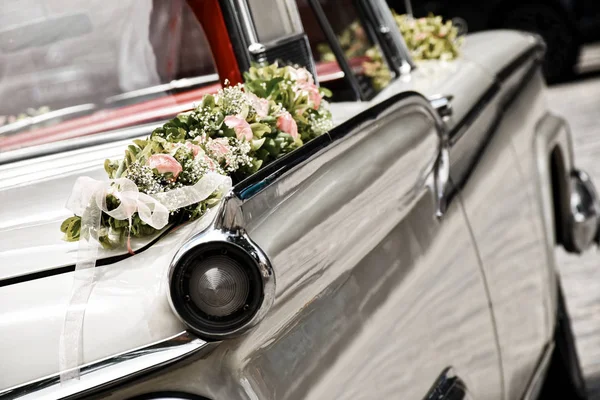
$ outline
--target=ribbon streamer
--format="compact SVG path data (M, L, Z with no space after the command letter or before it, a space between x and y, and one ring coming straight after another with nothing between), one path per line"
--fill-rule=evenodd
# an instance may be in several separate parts
M66 207L76 215L81 216L81 229L72 289L59 342L59 366L61 383L79 378L79 368L83 362L83 324L86 307L94 285L95 267L100 245L98 241L102 212L118 220L130 220L136 211L141 220L159 231L166 226L169 218L169 212L203 201L216 191L224 193L231 187L231 177L209 172L201 178L196 184L153 195L142 194L134 182L126 178L104 181L100 181L87 177L78 177ZM107 194L111 194L120 200L120 205L112 210L108 210L106 200Z

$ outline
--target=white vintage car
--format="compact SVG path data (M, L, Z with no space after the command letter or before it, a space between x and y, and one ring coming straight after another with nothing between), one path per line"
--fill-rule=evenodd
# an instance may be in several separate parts
M587 175L575 167L570 132L564 120L548 111L540 67L545 47L537 36L514 31L492 31L465 36L457 58L416 61L384 1L268 0L195 0L166 2L149 1L73 4L67 16L52 1L39 18L1 26L0 38L5 73L0 76L1 114L18 114L19 104L51 107L48 113L7 123L0 128L0 399L482 399L587 398L555 262L555 245L579 254L598 242L598 198ZM276 125L269 132L293 143L286 154L262 153L267 161L244 175L232 174L233 182L198 219L157 229L151 236L131 238L133 220L115 216L107 229L127 227L129 248L98 249L92 228L75 242L62 241L61 222L74 214L64 206L79 176L88 176L94 189L73 221L86 226L86 211L104 205L101 224L107 223L107 191L104 159L119 159L133 139L166 135L175 124L164 121L194 107L223 84L241 83L253 63L275 62L313 73L322 87L332 90L330 130L308 138L279 123L282 115L299 118L272 102L266 110L280 109ZM74 71L68 93L38 90L36 77L47 62L63 63ZM204 67L171 71L160 54L185 61L178 41L163 43L173 33L200 37L186 45ZM249 136L254 147L263 146L255 131L242 131L247 122L220 117L221 129ZM168 186L179 179L177 170L162 171L158 163L148 168ZM386 79L376 81L366 62L376 62ZM156 196L146 195L153 212L162 204ZM18 8L11 2L2 3L0 15ZM118 27L129 33L102 41ZM116 58L85 58L96 50ZM99 80L86 78L85 69L94 67ZM181 21L195 22L194 29L176 28ZM310 96L315 111L328 104ZM197 156L194 142L181 139L189 151ZM188 126L173 131L189 134Z

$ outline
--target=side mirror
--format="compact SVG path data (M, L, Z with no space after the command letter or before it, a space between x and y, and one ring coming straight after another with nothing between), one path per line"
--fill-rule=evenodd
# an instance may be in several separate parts
M589 248L593 242L598 242L598 231L600 215L600 205L597 193L589 176L585 172L578 170L574 170L571 175L570 219L569 224L569 232L567 232L567 243L565 243L565 248L570 251L581 253Z
M65 39L77 37L92 32L92 24L88 15L81 13L77 13L46 18L35 20L29 23L16 26L0 30L0 51L4 53L11 53L30 48L40 47L55 43Z

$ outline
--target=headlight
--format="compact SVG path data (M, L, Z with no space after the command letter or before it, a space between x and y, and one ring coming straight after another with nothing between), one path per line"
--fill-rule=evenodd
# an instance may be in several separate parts
M237 336L256 324L263 318L274 299L275 280L271 266L265 254L244 234L232 234L218 231L192 239L178 252L173 261L170 272L170 299L172 307L179 318L194 332L203 339L219 340Z

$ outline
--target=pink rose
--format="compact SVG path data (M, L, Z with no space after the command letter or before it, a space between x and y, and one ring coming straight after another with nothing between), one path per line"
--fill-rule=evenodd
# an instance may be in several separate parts
M200 151L201 149L201 147L197 145L190 142L186 142L185 145L188 149L192 151L193 156L196 157Z
M252 140L253 136L252 130L249 123L243 117L239 116L228 116L223 120L227 127L234 129L235 132L238 139L245 139L248 141Z
M209 170L214 172L217 168L217 165L213 159L206 155L205 154L203 159L207 166Z
M155 154L149 158L147 163L150 168L155 169L161 174L168 173L170 172L173 176L175 180L182 171L182 167L176 159L172 156L168 154Z
M415 34L415 40L420 41L425 40L423 39L427 38L427 34L423 32L418 32L420 33Z
M225 156L231 151L228 140L225 138L216 138L218 139L213 139L208 142L206 146L213 153L220 158Z
M301 90L305 91L308 93L309 99L313 104L314 109L318 109L320 106L322 98L321 94L320 94L317 86L313 83L308 83L308 82L299 86Z
M359 41L362 39L366 38L366 36L365 32L363 28L359 26L359 27L356 28L355 33L356 37Z
M260 98L253 93L248 92L246 95L256 112L259 117L263 118L267 116L269 111L269 103L267 99Z
M307 69L302 67L303 68L298 68L296 69L292 68L292 76L299 84L308 83L313 84L314 82L312 75Z
M297 139L298 137L298 130L296 122L293 118L290 113L286 111L279 116L277 120L277 128L283 132L288 134L292 136L292 138Z

